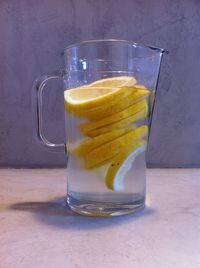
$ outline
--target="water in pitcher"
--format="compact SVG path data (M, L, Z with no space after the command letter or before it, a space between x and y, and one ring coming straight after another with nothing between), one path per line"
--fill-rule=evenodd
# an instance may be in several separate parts
M68 188L68 202L75 211L78 207L79 213L81 206L84 206L84 214L86 210L89 214L97 215L94 208L96 206L101 213L109 214L109 203L112 211L112 216L114 211L113 204L115 203L117 213L126 214L126 206L130 211L130 206L136 208L144 204L145 194L145 155L148 133L148 126L150 90L141 85L137 84L134 78L128 77L123 77L119 78L114 77L100 80L89 85L65 91L66 121L67 144L68 154L68 168L67 172ZM127 84L121 87L121 80L125 80ZM123 212L119 212L119 208L123 203Z
M68 46L64 51L65 68L39 78L34 83L34 91L36 127L36 138L52 152L67 152L68 163L67 168L67 203L71 209L80 214L94 216L112 216L130 213L145 207L145 171L146 165L145 154L151 122L150 118L153 113L153 107L162 56L166 50L132 42L127 40L103 39L101 40L90 40ZM66 118L66 143L51 143L45 136L44 125L42 113L44 96L43 92L47 82L55 78L63 81L65 85L64 99Z

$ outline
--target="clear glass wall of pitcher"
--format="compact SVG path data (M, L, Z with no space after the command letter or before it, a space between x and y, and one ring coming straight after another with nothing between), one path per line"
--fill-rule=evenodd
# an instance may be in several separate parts
M92 40L69 46L64 50L65 64L65 70L38 79L34 84L37 112L37 136L40 142L54 152L65 152L68 159L67 170L67 202L71 209L81 214L95 216L110 216L126 214L144 207L146 191L146 177L145 173L146 165L145 156L148 140L156 90L162 56L165 50L138 44L130 41L112 40ZM43 132L42 105L43 91L48 80L60 78L64 83L64 92L66 136L66 144L53 144L46 139Z

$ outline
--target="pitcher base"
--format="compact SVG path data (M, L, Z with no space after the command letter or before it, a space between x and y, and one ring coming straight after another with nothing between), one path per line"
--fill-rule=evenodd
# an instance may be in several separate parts
M79 214L87 216L100 217L118 216L127 214L135 212L145 207L145 201L144 199L135 201L134 203L121 203L101 202L85 200L78 200L71 196L67 196L67 203L72 210Z

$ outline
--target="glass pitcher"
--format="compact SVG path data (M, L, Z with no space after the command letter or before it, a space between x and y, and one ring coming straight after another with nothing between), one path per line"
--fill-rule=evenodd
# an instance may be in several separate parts
M146 178L145 173L146 165L145 156L148 140L161 61L164 49L147 46L124 40L90 40L70 46L64 49L65 69L37 79L34 85L37 111L37 139L52 151L66 153L67 163L67 203L71 209L80 214L94 216L112 216L125 214L133 212L145 206L145 194ZM65 111L66 139L66 144L55 144L47 140L44 136L42 114L43 91L49 79L62 79L63 83Z

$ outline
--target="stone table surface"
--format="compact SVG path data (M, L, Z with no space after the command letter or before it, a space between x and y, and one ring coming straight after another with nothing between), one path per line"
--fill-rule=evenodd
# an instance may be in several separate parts
M66 170L62 169L34 170L28 170L0 169L0 268L19 268L24 267L29 268L33 267L40 268L100 268L104 267L127 268L187 268L200 267L200 169L151 169L147 171L147 207L142 211L130 215L108 218L100 218L79 216L63 205L66 191Z

